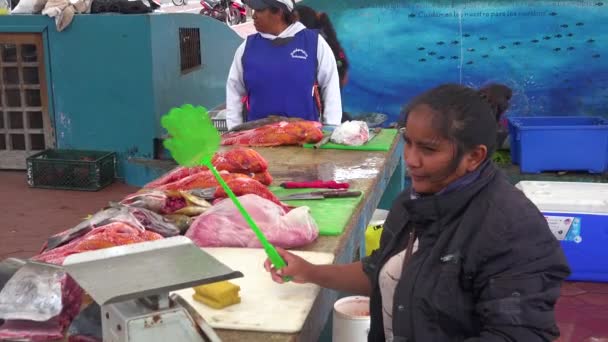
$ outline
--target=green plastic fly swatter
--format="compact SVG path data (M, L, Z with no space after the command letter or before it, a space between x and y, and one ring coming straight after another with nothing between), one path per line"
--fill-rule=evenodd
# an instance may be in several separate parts
M202 165L207 166L244 218L256 235L276 270L283 268L286 264L272 244L267 239L218 172L211 162L212 158L220 146L221 137L210 118L206 109L200 106L196 107L187 104L179 108L174 108L161 119L161 124L168 132L171 137L163 142L165 146L179 165L189 167ZM289 280L286 276L283 280Z

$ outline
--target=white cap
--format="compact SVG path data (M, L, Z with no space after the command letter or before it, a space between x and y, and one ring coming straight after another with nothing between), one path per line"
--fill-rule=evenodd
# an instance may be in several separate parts
M271 7L286 8L290 13L294 8L294 4L293 0L243 0L244 3L254 10L263 10Z

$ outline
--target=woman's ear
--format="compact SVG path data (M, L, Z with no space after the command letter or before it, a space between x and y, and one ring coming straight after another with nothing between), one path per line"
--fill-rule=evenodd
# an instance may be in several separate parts
M483 145L478 145L472 150L465 154L464 159L466 170L469 172L476 170L486 159L488 155L488 151L487 146Z

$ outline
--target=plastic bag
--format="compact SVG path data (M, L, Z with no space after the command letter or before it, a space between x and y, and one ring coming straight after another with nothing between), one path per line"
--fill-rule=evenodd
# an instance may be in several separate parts
M197 216L204 212L211 207L210 203L188 191L175 191L153 190L147 189L128 196L119 203L131 207L144 208L159 214L172 214L193 216Z
M62 307L62 294L61 279L66 275L62 269L50 266L43 266L36 264L28 263L17 271L7 283L0 293L0 318L7 320L26 320L42 322L50 319L60 314Z
M8 282L19 269L25 265L26 261L21 259L15 258L8 258L1 261L0 264L0 292Z
M94 302L90 304L75 317L70 326L67 333L69 337L69 341L102 341L102 330L101 309L99 305Z
M88 219L70 229L50 237L49 240L62 239L61 243L53 248L61 247L90 232L95 228L107 225L111 223L118 222L125 223L131 227L136 228L142 231L147 230L157 233L165 237L169 237L179 235L180 230L174 223L160 215L143 208L130 207L114 203L111 207L96 213ZM42 252L48 251L48 240L40 251Z
M61 297L63 306L60 314L46 321L41 322L26 320L7 320L0 328L0 341L9 340L46 341L61 339L64 337L64 332L72 320L78 313L82 303L83 291L71 277L67 276L63 276L59 282L61 285L62 293Z
M98 212L80 223L76 226L60 233L54 235L50 237L42 248L41 252L48 251L48 241L61 240L61 243L53 247L52 249L63 246L76 239L81 237L90 232L93 228L105 225L113 221L111 220L118 217L120 221L125 222L134 227L144 230L145 228L133 217L129 215L127 207L119 207L115 206Z
M331 136L330 140L335 143L340 144L354 146L359 146L365 144L369 139L369 129L367 123L363 121L348 121L343 123L334 130Z
M370 256L373 251L377 250L380 246L380 241L383 230L384 223L388 215L388 211L381 209L376 209L374 212L371 220L365 231L365 246L366 256Z
M136 218L139 224L147 230L158 233L164 237L170 237L174 236L179 235L180 230L174 223L160 215L156 213L146 209L142 208L133 208L127 207L130 215ZM120 221L119 217L111 220L114 221Z
M238 198L270 242L276 246L284 248L290 248L303 246L312 242L318 237L318 229L308 207L299 207L292 210L288 213L280 206L259 196L249 194ZM195 220L186 234L196 244L201 247L262 247L254 233L236 207L230 199L225 199L215 205Z
M65 245L45 252L34 257L33 260L36 260L59 265L63 264L64 259L70 255L89 251L130 244L161 239L164 237L152 231L142 230L123 222L112 222L112 223L99 227L93 229L85 235L74 240Z
M257 151L247 148L237 148L223 152L219 152L214 155L212 162L219 172L223 170L233 173L241 173L245 174L265 172L268 168L268 163Z

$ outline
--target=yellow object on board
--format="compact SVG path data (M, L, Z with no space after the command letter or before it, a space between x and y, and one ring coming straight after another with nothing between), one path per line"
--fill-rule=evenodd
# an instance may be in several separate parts
M240 303L240 297L239 295L240 287L228 281L224 281L215 283L198 286L193 288L195 292L193 299L204 304L216 309L221 309L234 304Z

